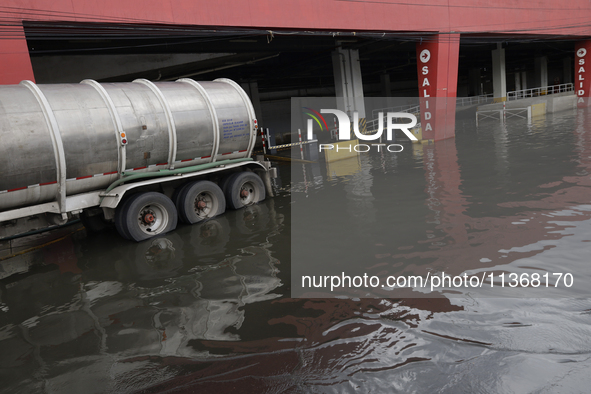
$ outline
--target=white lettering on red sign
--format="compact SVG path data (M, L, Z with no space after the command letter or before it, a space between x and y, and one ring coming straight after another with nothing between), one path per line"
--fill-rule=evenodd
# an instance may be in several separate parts
M431 85L428 78L429 72L429 67L430 66L426 65L422 67L421 72L424 77L422 84L423 92L423 97L430 97L430 95L427 91L426 87ZM429 49L425 49L420 52L419 58L422 63L427 63L430 59L431 55ZM432 119L432 115L430 111L425 111L424 116L425 121ZM424 130L426 131L433 130L430 122L425 122L426 124ZM427 99L425 102L425 109L429 110L429 102Z
M584 97L586 92L585 91L585 86L583 81L585 81L585 68L583 67L585 64L585 55L587 54L587 50L584 48L579 48L576 53L578 58L577 62L579 67L577 74L579 75L577 79L579 82L577 93L578 98L577 103L584 103L585 101Z

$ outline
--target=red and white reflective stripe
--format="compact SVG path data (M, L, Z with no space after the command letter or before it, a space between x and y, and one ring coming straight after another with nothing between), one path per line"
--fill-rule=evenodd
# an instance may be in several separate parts
M17 188L0 191L0 194L10 192L16 191L43 186L54 185L52 184L57 184L57 181L49 181L51 182L46 182ZM113 175L117 174L117 171L113 171L109 172L97 174L84 176L74 178L70 178L66 179L67 182L72 181L87 179L104 176Z
M138 167L124 170L124 172L127 172L140 170L154 167L159 166L165 166L169 164L167 163L156 163L158 164L154 164L146 166Z
M83 176L74 178L70 178L66 179L67 182L72 181L87 179L97 177L106 176L110 175L117 174L117 171L112 171L110 172L102 173L91 175ZM54 182L52 183L56 183L58 182ZM40 184L43 185L45 184Z
M140 167L132 169L126 170L127 171L132 171L137 169L152 168L158 166L163 166L169 164L167 163L159 163L157 164L153 164L149 165L146 167Z
M26 186L24 187L22 187L10 189L9 189L4 192L10 192L22 190L29 188Z
M243 150L236 151L223 153L221 154L217 154L219 155L223 155L221 156L226 155L242 153L248 151L245 149Z
M157 163L159 164L154 164L147 166L140 167L129 169L127 169L123 172L128 172L140 170L148 168L152 168L156 166L164 166L169 164L167 163ZM211 155L206 155L208 156L203 156L195 158L179 160L174 162L175 164L199 160L202 160L211 158ZM243 149L245 150L241 150L219 154L220 155L227 155L247 152L247 149Z
M0 194L10 192L16 191L43 186L54 185L52 184L57 184L57 181L49 181L51 182L46 182L17 188L0 191ZM117 171L113 171L109 172L97 174L84 176L74 178L70 178L66 179L67 182L72 181L81 180L104 176L113 175L117 174Z
M175 161L175 165L177 163L188 162L197 160L201 160L206 159L211 157L211 155L207 155L209 156L204 156L190 159L186 159Z
M261 128L261 135L262 139L263 149L264 154L266 154L266 142L264 130L265 129Z
M35 184L27 186L5 190L0 191L0 194L17 191L33 188L43 186L55 184L57 184L57 181L53 181L49 182L46 182L38 184Z

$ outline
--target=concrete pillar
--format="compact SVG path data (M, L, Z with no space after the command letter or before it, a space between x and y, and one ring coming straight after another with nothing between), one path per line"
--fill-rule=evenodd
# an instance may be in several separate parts
M591 73L586 73L588 72L591 60L591 40L577 42L575 46L575 77L574 86L577 96L577 107L586 107L590 105L591 97Z
M457 88L460 34L439 34L425 38L416 45L419 91L421 107L421 118L422 140L440 140L455 137L455 116Z
M548 86L548 81L547 62L548 60L546 56L538 57L534 58L535 68L535 87L540 87L544 88Z
M563 79L562 83L564 84L573 82L572 77L572 70L573 72L572 65L572 58L570 57L565 57L563 60Z
M380 75L381 96L384 97L391 97L391 88L390 75L385 73Z
M2 51L0 51L0 84L17 84L24 80L28 80L35 81L26 40L23 27L20 25L11 27L11 32L8 38L2 38Z
M337 99L337 109L347 113L350 119L353 119L353 112L357 110L360 119L365 118L365 111L361 69L360 70L359 54L358 50L339 48L332 53L332 58L335 86L335 91Z
M517 91L521 90L521 79L520 77L521 75L519 71L516 71L515 74L515 90Z
M493 92L494 102L499 102L506 101L507 94L506 85L505 57L505 50L500 43L497 45L497 49L492 51L492 55L493 85Z
M526 71L522 71L521 74L521 89L523 90L527 89L527 84Z
M480 68L473 68L469 70L469 96L478 96L482 94L481 89L481 72Z
M264 128L261 106L257 81L241 83L242 88L243 88L250 98L252 102L255 112L258 125L263 126Z

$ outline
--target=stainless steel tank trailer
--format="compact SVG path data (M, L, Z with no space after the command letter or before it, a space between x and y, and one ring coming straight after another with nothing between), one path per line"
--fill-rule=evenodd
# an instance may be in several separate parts
M120 235L130 240L141 241L172 230L177 226L178 219L190 224L211 218L224 212L226 208L236 209L259 202L272 193L271 178L276 176L276 169L262 159L251 159L258 128L252 103L242 88L230 79L218 79L208 82L197 82L191 79L181 79L175 82L151 82L142 78L129 83L100 83L87 79L78 84L59 84L37 85L30 81L0 87L0 239L64 223L78 215L89 230L97 230L107 222L114 222Z

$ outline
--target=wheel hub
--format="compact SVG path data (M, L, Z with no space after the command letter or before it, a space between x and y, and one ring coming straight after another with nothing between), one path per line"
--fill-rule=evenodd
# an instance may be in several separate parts
M197 209L202 210L206 208L207 207L207 203L205 201L199 200L201 201L198 201L196 205L197 205Z
M154 223L156 219L155 219L154 215L150 212L148 212L144 214L143 219L142 219L145 224L150 225Z
M247 198L249 195L250 194L248 190L244 189L242 189L240 193L240 196L243 198Z

